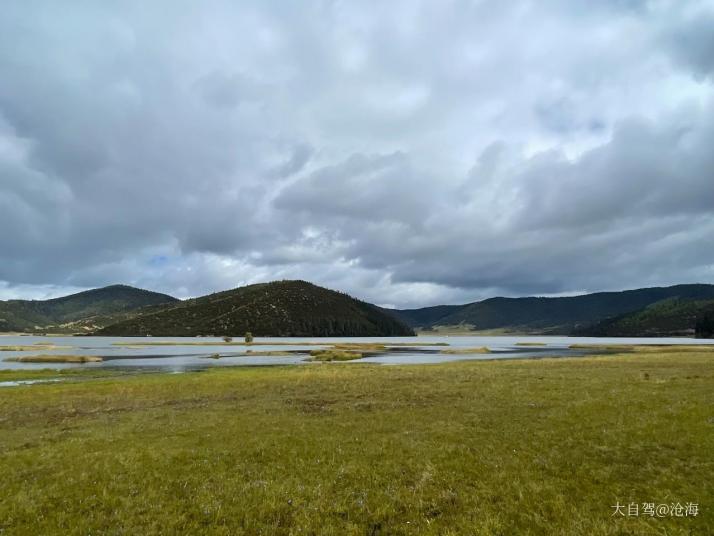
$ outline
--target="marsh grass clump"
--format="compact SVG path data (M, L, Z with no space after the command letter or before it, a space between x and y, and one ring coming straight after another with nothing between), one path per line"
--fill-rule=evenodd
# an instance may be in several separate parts
M35 363L78 363L99 362L103 361L102 357L97 356L79 355L36 355L32 356L25 356L8 358L3 361L10 362Z
M314 360L321 361L346 361L358 359L363 357L362 353L353 351L349 351L334 349L327 349L323 350L311 350L310 354Z
M484 354L491 353L490 349L486 347L478 347L476 348L454 348L441 350L439 353L444 354L459 355L480 354Z
M542 342L518 342L514 345L516 346L529 347L534 347L547 346L547 344Z

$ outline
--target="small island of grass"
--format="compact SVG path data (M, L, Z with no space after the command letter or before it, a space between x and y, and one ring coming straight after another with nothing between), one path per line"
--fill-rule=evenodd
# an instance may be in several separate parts
M459 355L480 354L484 354L491 353L490 349L486 347L478 347L476 348L454 348L441 350L439 353L444 354Z
M101 357L84 355L34 355L32 356L26 356L7 358L3 361L10 362L33 363L77 363L100 362L104 360Z
M67 347L59 347L53 344L40 343L36 343L32 345L0 345L0 351L28 351L49 350L53 350L63 348L69 348Z
M348 361L362 358L362 353L351 351L332 349L325 350L311 350L310 353L312 360L319 361Z
M256 356L261 357L265 356L272 357L286 357L294 355L297 352L281 351L260 351L246 350L246 352L242 354L234 355L223 355L216 353L206 356L203 358L214 359L219 359L225 357L252 357Z

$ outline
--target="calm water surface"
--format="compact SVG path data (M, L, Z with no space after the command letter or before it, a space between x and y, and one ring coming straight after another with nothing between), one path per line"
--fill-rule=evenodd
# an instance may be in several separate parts
M0 369L56 369L73 367L92 368L117 367L144 367L178 372L216 366L307 364L309 350L336 343L360 342L408 343L409 347L399 347L388 353L369 353L363 358L349 363L412 364L428 364L460 360L553 357L562 357L586 355L587 351L568 348L574 344L714 344L714 341L680 338L603 338L500 336L434 336L379 338L256 338L255 342L266 344L251 347L224 345L205 345L223 341L219 338L88 337L0 336L0 346L26 346L38 344L54 344L57 348L47 350L17 351L0 351ZM102 362L78 364L60 363L20 363L4 361L7 358L40 354L101 356ZM492 353L451 355L438 353L446 347L427 346L434 343L447 343L451 349L488 347ZM160 341L187 342L199 344L187 346L176 345L135 347L143 343ZM288 356L255 356L247 353L248 348L254 352L275 351L296 352ZM542 343L546 346L518 346L517 343ZM213 354L219 354L221 359L208 359Z

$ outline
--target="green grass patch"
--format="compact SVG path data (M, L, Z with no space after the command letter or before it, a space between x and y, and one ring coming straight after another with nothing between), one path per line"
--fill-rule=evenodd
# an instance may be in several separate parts
M148 374L0 389L0 473L2 477L0 525L3 535L44 534L153 534L480 535L505 534L542 535L708 535L714 533L714 431L714 355L707 351L669 350L569 359L474 361L425 366L293 367L218 368L191 374ZM612 504L698 502L700 515L688 518L612 517Z

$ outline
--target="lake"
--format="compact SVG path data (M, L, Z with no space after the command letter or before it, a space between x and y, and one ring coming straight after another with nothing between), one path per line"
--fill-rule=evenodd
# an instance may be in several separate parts
M220 338L153 337L72 337L0 336L0 346L38 346L37 350L13 351L0 351L0 369L55 369L75 367L90 368L114 367L156 369L179 372L217 366L309 365L309 351L334 344L379 342L398 345L385 352L376 351L364 352L364 358L343 363L374 363L387 365L406 364L429 364L460 360L502 359L582 356L593 352L588 350L568 348L575 344L714 344L714 340L678 338L590 338L534 336L432 336L381 338L255 338L255 345L249 347L224 344ZM102 357L103 361L86 363L29 363L5 361L9 358L41 354L46 355L81 355ZM459 350L487 347L492 353L440 354L443 349ZM272 356L249 355L258 352L286 352L290 355ZM179 343L153 346L141 346L158 342ZM40 345L55 346L45 349ZM220 359L211 359L217 353ZM524 343L536 346L519 346ZM449 346L434 346L442 343Z

